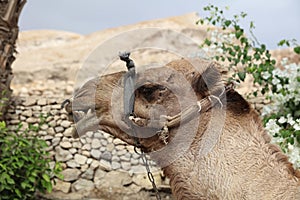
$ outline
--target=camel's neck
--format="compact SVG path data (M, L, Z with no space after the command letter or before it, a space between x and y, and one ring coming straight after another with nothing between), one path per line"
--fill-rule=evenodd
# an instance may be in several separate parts
M256 118L246 117L247 121L241 121L241 115L238 119L230 118L233 116L227 116L221 135L216 145L206 154L202 154L196 152L201 152L200 145L193 144L190 150L184 153L173 162L166 166L162 166L163 171L170 180L170 184L174 194L179 199L218 199L222 198L231 199L295 199L299 198L300 178L296 175L297 171L293 170L291 165L279 149L273 145L269 144L269 140L260 123Z

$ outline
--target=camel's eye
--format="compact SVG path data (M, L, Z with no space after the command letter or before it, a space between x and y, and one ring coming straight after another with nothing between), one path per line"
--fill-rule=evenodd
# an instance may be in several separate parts
M144 96L148 102L149 102L157 98L156 94L157 95L160 96L160 91L162 91L166 89L167 88L161 85L154 85L150 84L148 85L144 85L138 89L138 92Z
M156 89L155 87L144 87L146 86L142 87L141 91L142 90L141 92L146 96L151 96Z

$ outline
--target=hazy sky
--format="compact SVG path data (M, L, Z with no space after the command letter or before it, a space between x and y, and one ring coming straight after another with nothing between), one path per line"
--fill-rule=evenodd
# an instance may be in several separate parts
M275 48L278 41L285 38L295 38L300 42L300 0L204 0L132 0L123 1L121 0L42 0L28 0L22 13L20 21L20 30L45 29L53 29L69 31L83 34L87 34L107 28L136 23L136 22L185 14L191 12L198 12L200 16L205 15L202 8L210 3L221 7L228 6L230 7L229 15L236 14L245 11L248 15L247 20L245 24L251 20L255 22L256 28L255 33L260 41L267 44L271 48Z

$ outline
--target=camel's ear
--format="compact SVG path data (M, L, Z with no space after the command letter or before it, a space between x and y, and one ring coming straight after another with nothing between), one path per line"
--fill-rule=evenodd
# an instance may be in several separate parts
M209 95L209 91L213 90L213 88L221 82L221 76L219 72L214 65L215 64L210 64L205 71L201 74L195 74L195 75L192 80L192 86L194 90L196 93L202 95L200 96L205 96Z
M226 95L227 105L227 109L238 115L245 114L245 113L249 113L251 109L250 105L239 93L232 89L232 90L227 91Z

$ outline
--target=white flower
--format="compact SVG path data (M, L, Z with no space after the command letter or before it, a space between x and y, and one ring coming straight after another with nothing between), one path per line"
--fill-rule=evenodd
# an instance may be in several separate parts
M281 129L281 127L277 124L275 119L271 119L267 122L266 127L266 128L270 134L274 136L277 132L278 134Z
M211 42L213 42L213 43L217 41L217 38L215 37L211 37Z
M232 39L236 38L235 37L235 35L236 34L233 33L229 34L229 38Z
M300 147L298 143L296 141L294 145L288 144L287 154L289 158L289 161L294 164L295 168L300 168Z
M215 50L217 46L214 44L213 44L209 47L213 50Z
M278 107L283 105L286 101L286 97L284 96L282 95L284 94L279 93L278 94L274 94L272 98L273 101L274 99L273 105L277 105Z
M263 107L262 112L262 116L265 116L271 114L273 110L272 110L271 106L267 105Z
M205 48L201 48L206 52L209 52L209 48L207 47L203 47Z
M295 123L293 126L293 127L296 131L300 130L300 124L299 123Z
M299 67L300 66L295 63L291 63L293 64L286 65L284 66L287 71L294 72L296 73L298 71Z
M286 58L285 56L284 59L283 57L281 61L280 61L282 66L285 66L287 64L288 60L287 56Z
M223 54L223 49L221 48L217 48L216 51L217 53L222 54Z
M271 144L272 143L280 145L283 141L284 143L284 139L281 137L275 137L273 136L271 140Z
M219 41L217 44L217 46L221 48L222 46L222 42Z
M269 72L265 71L262 73L262 76L266 81L271 75Z
M291 115L292 114L288 114L287 117L287 123L288 123L293 126L296 122L294 120Z
M216 37L218 34L218 30L215 30L211 32L211 37Z
M282 85L280 84L278 84L277 87L277 91L280 91L282 89Z
M281 124L282 124L286 122L287 120L287 119L281 116L279 120L277 121Z
M292 144L288 143L288 150L291 151L295 148L294 147Z
M272 84L277 85L281 82L280 81L278 78L274 77L272 81Z

